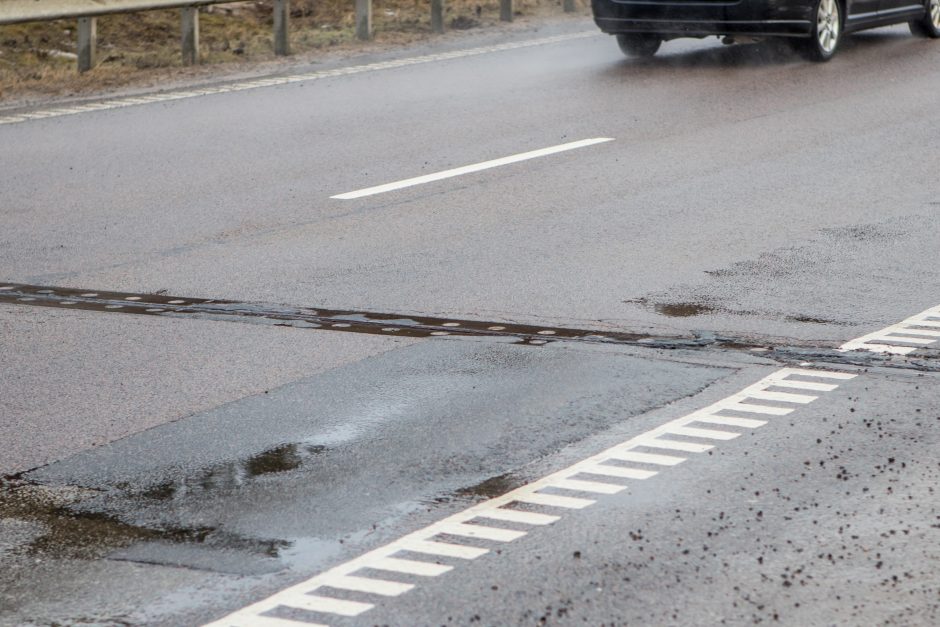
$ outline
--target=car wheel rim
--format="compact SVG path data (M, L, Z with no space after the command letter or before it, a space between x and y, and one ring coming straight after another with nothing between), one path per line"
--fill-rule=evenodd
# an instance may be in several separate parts
M838 42L840 29L839 8L837 0L820 0L817 16L817 40L822 51L828 54L833 52ZM935 4L940 4L940 0L930 0Z
M940 30L940 0L932 0L929 4L929 8L930 18L934 28Z

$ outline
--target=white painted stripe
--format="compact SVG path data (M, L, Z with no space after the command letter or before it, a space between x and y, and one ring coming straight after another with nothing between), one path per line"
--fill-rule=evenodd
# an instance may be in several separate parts
M771 387L782 387L794 389L808 390L824 392L835 390L839 385L832 384L794 380L775 380L771 385Z
M404 593L414 588L413 584L349 575L340 575L326 579L323 585L334 588L374 594L393 597Z
M856 377L858 375L846 372L828 371L803 369L785 368L779 372L785 372L787 376L793 375L820 378L825 378L841 380L850 380Z
M907 327L904 327L896 331L896 333L906 335L913 335L925 337L940 337L940 331Z
M223 623L217 623L220 625L225 625L229 627L328 627L327 625L297 620L258 615L254 616L228 619Z
M646 447L697 453L705 452L713 448L713 445L658 438L649 438L642 441L640 445Z
M889 344L865 343L856 348L868 351L902 355L906 355L916 351L918 347L887 345Z
M553 495L554 494L534 493L518 495L514 500L525 503L571 509L582 509L594 504L596 501L582 498Z
M730 440L739 437L740 433L716 430L687 427L674 427L667 432L668 434L709 439L722 440Z
M695 419L698 422L746 428L758 428L767 424L767 421L735 417L729 417L714 415L710 415Z
M683 462L683 458L646 452L641 449L679 450L698 453L712 449L713 445L665 439L669 433L708 433L710 437L722 432L709 429L690 430L690 424L707 420L748 420L715 415L731 403L739 402L750 394L776 385L803 384L807 382L786 380L791 376L845 380L856 377L851 373L786 368L771 374L738 393L705 408L676 419L560 471L498 497L471 507L393 542L333 568L304 582L249 606L213 624L230 626L248 618L243 624L251 625L251 618L272 610L294 595L308 593L328 585L331 579L354 574L364 569L388 570L434 577L450 570L451 566L409 560L393 557L403 551L413 551L436 555L473 559L485 553L483 549L431 540L442 534L471 527L497 532L524 533L466 524L475 518L493 518L491 513L515 502L520 502L565 509L580 509L593 505L596 501L592 499L568 497L539 492L551 486L584 491L620 492L626 486L570 479L580 473L590 474L611 459L662 465L673 465Z
M550 155L612 141L612 138L592 138L536 150L430 174L332 196L333 199L350 200L392 191L455 177Z
M768 400L801 404L806 404L810 403L818 398L819 396L760 390L752 392L748 394L749 398L753 398L761 400Z
M439 532L454 535L472 538L477 538L502 542L509 542L526 535L526 532L490 527L477 524L455 523L449 523L439 528Z
M651 464L667 466L673 466L683 462L686 458L665 455L646 453L631 451L618 451L610 454L610 458L616 460Z
M489 552L489 549L478 547L467 546L437 541L408 539L399 542L399 549L426 554L470 560L475 559Z
M420 64L430 63L545 45L599 36L596 30L568 34L448 52L329 70L240 82L231 84L177 92L167 92L78 105L71 107L0 116L0 125L24 122L28 120L105 110L219 94L223 94L342 76L395 69Z
M585 473L640 480L644 480L652 477L658 474L658 471L653 471L606 464L597 464L581 470Z
M722 402L720 409L732 411L763 414L767 415L782 416L787 415L793 412L793 408L778 407L739 402Z
M322 596L301 593L297 593L281 600L280 605L287 607L323 613L329 613L344 616L356 616L372 608L373 604L331 598Z
M481 512L476 516L498 520L534 525L546 525L551 524L560 519L560 516L502 508L494 508Z
M858 350L904 355L914 352L917 348L908 345L912 344L924 346L928 346L936 342L936 339L923 339L924 335L919 338L911 337L899 337L899 335L912 334L911 326L921 326L936 327L940 326L940 322L931 319L937 316L938 308L934 307L906 319L899 323L875 332L847 342L838 349L843 352Z
M605 494L614 494L623 491L627 487L616 484L570 479L560 479L553 481L550 485L551 487L577 491Z
M935 327L940 328L940 321L929 320L925 319L918 319L914 318L916 319L911 319L910 325L929 327Z
M452 570L452 566L392 557L383 557L369 562L367 567L370 568L423 576L435 577Z
M889 342L893 341L910 344L928 345L933 343L937 340L908 337L899 337L896 330L892 330L887 333L872 334L871 339L877 341Z

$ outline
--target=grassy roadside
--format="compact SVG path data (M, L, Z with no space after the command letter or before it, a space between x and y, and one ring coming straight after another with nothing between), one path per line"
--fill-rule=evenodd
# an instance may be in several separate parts
M83 75L76 74L76 23L70 20L0 26L0 104L59 96L81 96L124 87L156 84L247 68L274 61L272 34L272 4L271 0L208 6L200 11L200 52L202 64L195 68L183 68L180 56L180 13L174 10L105 16L98 19L98 62L95 69ZM431 37L429 1L425 0L374 0L375 40L367 43L355 40L353 4L352 0L291 0L290 38L292 50L299 59L315 59L319 53L362 50L368 46L403 45ZM499 0L446 0L445 21L447 29L466 30L499 24ZM515 0L516 15L528 17L562 13L561 0Z

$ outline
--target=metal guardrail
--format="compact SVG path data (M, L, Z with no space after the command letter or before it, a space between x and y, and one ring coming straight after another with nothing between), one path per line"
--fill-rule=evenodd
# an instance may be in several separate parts
M190 65L199 63L199 6L238 2L242 0L0 0L0 25L66 19L78 19L77 38L78 71L86 72L95 66L97 35L97 17L112 14L165 9L181 9L181 43L183 64ZM290 55L288 32L290 0L274 0L273 18L274 51L276 55ZM364 40L371 39L373 33L372 18L372 0L353 0L356 14L355 21L357 38ZM444 0L430 0L430 19L432 32L440 33L444 31ZM500 0L500 20L512 22L514 11L513 0ZM565 12L575 11L574 0L563 0Z
M6 24L85 17L94 17L108 14L199 6L235 1L233 0L65 0L0 0L0 24Z
M191 65L199 62L199 6L229 3L239 0L0 0L0 25L77 18L78 22L77 39L78 72L84 72L93 68L95 64L97 37L97 16L163 9L181 9L181 41L183 64ZM289 0L274 0L274 50L276 55L286 55L290 53L288 34Z

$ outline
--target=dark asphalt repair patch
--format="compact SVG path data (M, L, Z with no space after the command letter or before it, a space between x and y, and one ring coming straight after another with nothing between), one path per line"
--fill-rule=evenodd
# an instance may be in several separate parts
M760 352L762 356L784 363L814 361L848 365L894 367L927 371L937 370L940 365L933 363L936 351L925 349L917 359L900 360L865 351L846 353L815 345L778 345L769 338L736 338L705 331L694 331L692 336L654 336L649 334L543 326L362 311L342 310L173 296L169 295L108 291L0 282L0 303L92 311L262 324L285 327L417 338L444 336L483 337L508 339L519 345L540 346L557 341L621 345L663 349L685 349L708 348ZM681 307L678 316L698 315L704 311Z
M517 343L537 346L560 340L584 342L685 347L700 345L742 347L740 342L714 336L694 339L656 337L644 334L503 323L383 313L303 307L139 293L119 292L9 283L0 283L0 303L119 313L140 314L167 317L188 317L226 321L249 322L301 328L419 338L438 336L477 336L511 338Z

